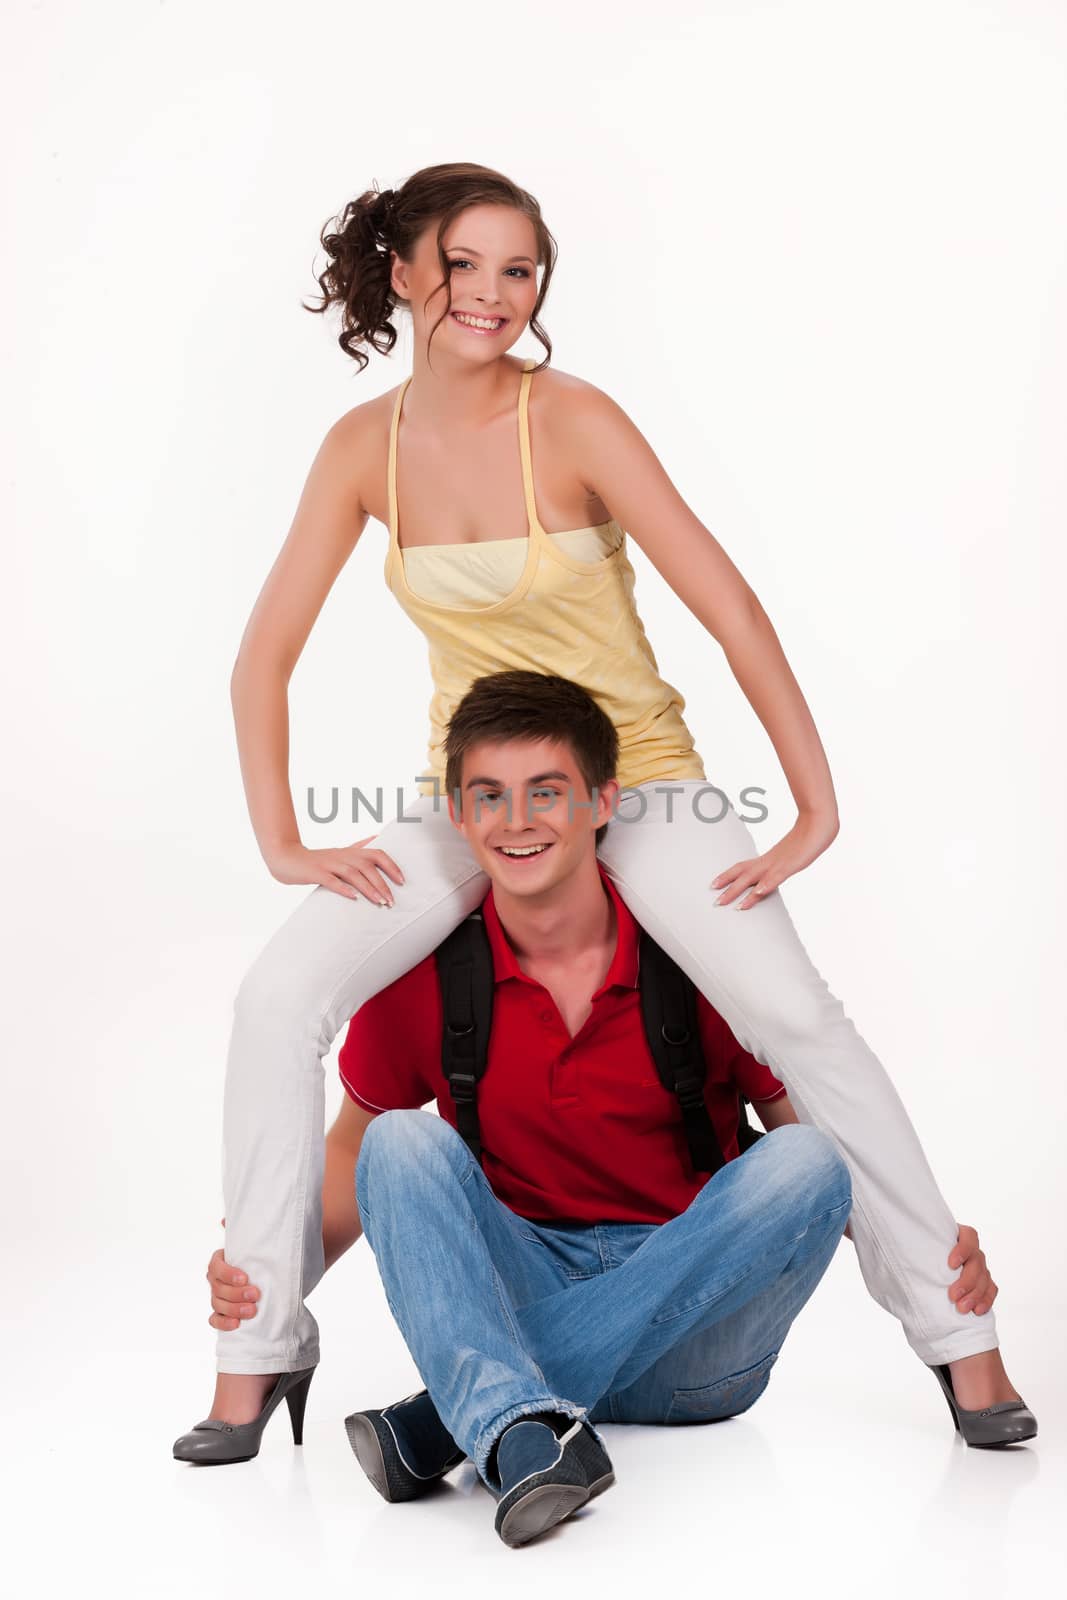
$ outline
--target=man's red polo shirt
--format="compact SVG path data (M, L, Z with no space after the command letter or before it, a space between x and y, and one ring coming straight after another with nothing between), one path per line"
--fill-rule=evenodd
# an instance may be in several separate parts
M661 1084L643 1029L638 988L638 925L603 869L599 869L617 917L617 949L603 984L592 998L592 1011L573 1040L548 989L523 972L500 924L491 889L481 907L492 950L495 979L493 1021L486 1072L478 1084L477 1099L485 1174L495 1195L517 1214L539 1222L664 1222L684 1211L709 1178L692 1170L677 1097ZM421 1107L435 1099L440 1115L455 1128L456 1113L441 1065L442 1010L435 960L432 954L363 1005L351 1019L338 1063L345 1090L369 1111ZM703 996L698 996L701 1035L707 1064L705 1100L726 1161L737 1158L737 1089L752 1101L773 1101L786 1093L781 1081L739 1045L724 1021Z

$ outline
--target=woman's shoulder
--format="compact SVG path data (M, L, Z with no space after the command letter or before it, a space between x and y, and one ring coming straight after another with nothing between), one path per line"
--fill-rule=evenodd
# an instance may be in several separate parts
M605 391L588 379L550 364L535 373L532 390L540 389L541 393L560 402L576 405L594 403L597 396L608 398Z
M531 387L530 402L531 409L537 409L550 429L558 423L565 429L581 423L610 421L613 416L621 415L621 408L606 390L586 378L550 365L535 374Z
M330 430L343 437L352 445L373 440L384 430L387 435L397 394L404 380L380 394L360 403L340 415Z
M391 421L396 396L401 385L397 384L393 388L356 405L337 418L327 431L326 442L334 447L337 458L345 462L347 474L364 508L376 516L367 500L374 500L379 482L383 475Z

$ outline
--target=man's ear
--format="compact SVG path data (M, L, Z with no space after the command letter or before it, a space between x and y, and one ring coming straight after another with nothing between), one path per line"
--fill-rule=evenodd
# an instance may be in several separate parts
M449 791L447 795L447 802L450 821L460 831L462 831L462 822L457 812L454 799L454 791Z
M595 827L599 827L610 820L615 815L620 787L617 778L612 778L605 781L598 791L597 812Z

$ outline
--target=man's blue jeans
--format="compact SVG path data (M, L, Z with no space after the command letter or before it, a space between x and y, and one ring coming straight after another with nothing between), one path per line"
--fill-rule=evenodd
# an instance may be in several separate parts
M363 1228L379 1267L387 1301L442 1422L492 1490L500 1487L486 1470L493 1443L516 1417L547 1410L583 1418L600 1440L595 1421L658 1423L713 1421L745 1411L762 1394L789 1328L830 1262L848 1219L853 1197L848 1168L829 1138L807 1123L776 1128L710 1178L685 1211L663 1224L547 1224L525 1220L497 1199L463 1139L444 1119L423 1110L392 1110L375 1117L364 1134L354 1182Z

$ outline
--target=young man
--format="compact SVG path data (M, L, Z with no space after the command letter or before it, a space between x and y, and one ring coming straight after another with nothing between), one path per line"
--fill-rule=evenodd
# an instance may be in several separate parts
M346 1423L357 1455L387 1499L469 1455L497 1500L496 1529L509 1546L530 1541L614 1481L612 1467L594 1420L669 1422L717 1419L747 1409L763 1391L787 1330L829 1264L852 1207L849 1171L827 1137L790 1117L738 1160L737 1088L758 1102L786 1098L779 1080L738 1046L710 1005L699 1005L708 1072L705 1097L725 1160L714 1178L692 1169L677 1097L659 1081L645 1034L638 988L638 926L596 859L597 833L612 816L617 738L611 722L584 690L566 680L516 672L478 681L455 710L447 743L449 811L492 883L482 908L495 971L488 1067L477 1089L484 1167L461 1136L441 1066L442 1005L433 956L365 1004L352 1020L339 1063L347 1091L374 1116L362 1140L356 1173L357 1204L391 1308L428 1390L400 1408L354 1414ZM441 1116L417 1109L437 1096Z

